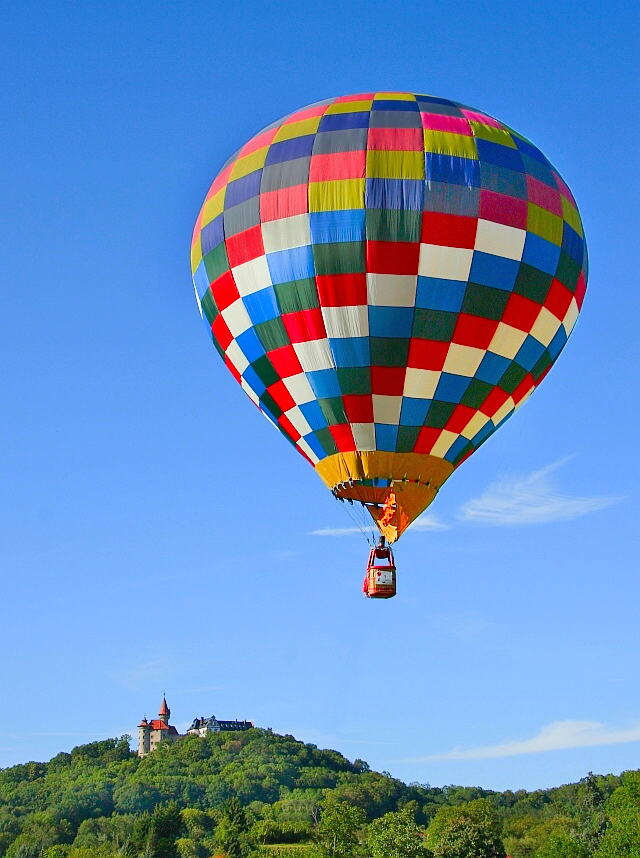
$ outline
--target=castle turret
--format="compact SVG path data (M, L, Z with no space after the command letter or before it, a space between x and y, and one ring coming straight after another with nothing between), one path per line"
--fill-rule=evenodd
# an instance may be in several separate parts
M145 716L138 726L139 734L139 739L138 756L142 757L150 752L150 738L151 728Z
M167 704L165 697L163 695L163 700L160 707L158 715L160 721L167 725L168 725L171 712Z

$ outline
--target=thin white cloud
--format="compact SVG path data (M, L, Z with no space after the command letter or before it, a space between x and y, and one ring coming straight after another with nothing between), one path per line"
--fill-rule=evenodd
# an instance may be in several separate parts
M410 531L438 531L448 529L449 526L441 521L434 515L430 513L424 513L411 524ZM343 528L328 528L311 531L309 535L337 537L360 535L364 532L367 532L367 526L362 529L355 527L345 527ZM375 526L372 521L370 528Z
M414 531L439 531L449 529L450 525L443 523L438 517L431 513L424 513L411 524L411 528L409 532Z
M640 741L640 723L621 728L608 726L599 722L566 720L552 723L542 728L536 736L522 740L511 740L495 745L464 749L456 747L447 752L416 758L410 762L469 760L500 758L569 749L635 742Z
M534 524L571 520L608 507L620 501L620 497L606 496L591 496L583 497L567 495L558 490L552 474L568 460L564 459L527 475L521 476L513 475L492 483L483 495L469 501L461 507L457 517L460 521L498 526Z
M309 533L309 535L337 537L358 535L362 535L363 531L356 527L349 527L345 528L329 528L316 530Z

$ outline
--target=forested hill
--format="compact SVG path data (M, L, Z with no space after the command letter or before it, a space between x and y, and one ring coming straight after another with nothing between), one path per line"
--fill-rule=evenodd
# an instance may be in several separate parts
M203 738L188 736L172 744L164 743L142 760L130 749L127 737L81 745L44 763L32 762L0 770L0 856L11 858L89 858L122 854L133 858L205 858L216 855L230 858L300 856L398 858L434 855L438 858L500 858L508 852L515 858L610 858L640 854L640 772L584 778L580 783L544 791L499 793L472 787L431 787L427 784L405 784L385 773L375 773L360 759L352 763L336 751L324 750L266 730L254 729L240 733L212 733Z

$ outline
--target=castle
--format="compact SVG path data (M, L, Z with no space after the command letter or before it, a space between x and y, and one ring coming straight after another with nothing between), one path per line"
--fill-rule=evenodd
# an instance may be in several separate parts
M249 721L219 721L213 715L209 718L195 718L186 734L179 734L176 728L168 723L171 713L167 703L164 695L157 718L149 721L144 717L138 727L139 744L138 749L138 756L143 757L155 750L161 741L168 741L172 742L186 735L197 735L204 738L208 732L237 731L243 731L253 728L253 723Z

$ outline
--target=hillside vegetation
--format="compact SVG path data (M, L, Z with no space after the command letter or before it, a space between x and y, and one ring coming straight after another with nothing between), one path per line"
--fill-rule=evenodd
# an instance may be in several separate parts
M133 858L259 858L430 858L567 858L640 858L640 771L604 776L587 775L580 783L537 792L498 792L458 786L435 788L423 783L407 785L385 773L372 772L363 760L351 762L340 754L257 728L241 733L210 733L205 739L190 735L173 744L164 743L142 760L130 750L128 737L81 745L44 763L32 762L0 770L0 855L9 858L103 858L117 854Z

